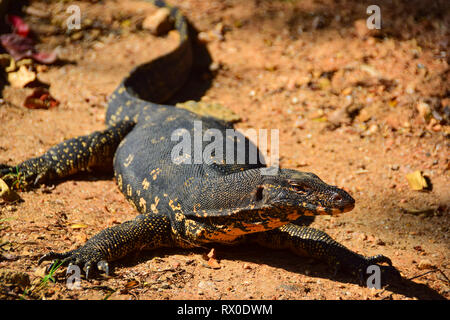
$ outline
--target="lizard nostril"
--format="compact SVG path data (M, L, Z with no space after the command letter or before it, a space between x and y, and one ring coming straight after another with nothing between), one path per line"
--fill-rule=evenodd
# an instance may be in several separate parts
M337 193L336 193L332 196L332 200L338 202L342 201L343 200L342 196Z

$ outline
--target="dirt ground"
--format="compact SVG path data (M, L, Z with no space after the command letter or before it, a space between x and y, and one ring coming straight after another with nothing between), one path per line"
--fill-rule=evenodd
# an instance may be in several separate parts
M368 289L346 274L335 274L322 262L296 257L289 253L248 246L231 248L215 246L220 269L211 269L204 257L208 250L162 249L133 255L114 263L114 276L81 281L81 289L69 290L66 286L63 267L55 273L56 281L40 286L46 266L37 266L37 259L50 250L64 251L78 247L94 234L107 227L133 218L136 213L118 190L112 175L84 175L53 185L19 193L24 202L10 203L0 200L0 273L12 272L25 277L24 284L0 282L0 299L380 299L448 299L450 295L450 276L449 99L448 42L450 16L446 1L382 1L308 0L302 1L174 0L199 32L210 54L212 71L196 66L187 86L174 100L195 99L222 104L241 116L236 128L279 129L281 166L315 173L326 182L347 189L356 200L356 209L340 216L320 216L310 225L326 232L346 246L365 255L383 254L391 258L405 280L380 289ZM49 85L50 92L61 104L47 111L23 108L23 99L34 89L5 86L0 107L0 162L12 165L36 156L65 139L103 129L108 96L133 66L156 57L174 48L176 36L156 37L141 29L143 18L156 11L152 5L136 1L32 1L26 4L23 16L35 34L41 50L57 50L60 61L48 66L33 64L40 81ZM64 29L68 4L79 4L82 15L82 29L68 32ZM366 29L367 7L376 3L381 7L382 27L377 33ZM406 175L417 170L427 177L429 188L420 192L410 189Z

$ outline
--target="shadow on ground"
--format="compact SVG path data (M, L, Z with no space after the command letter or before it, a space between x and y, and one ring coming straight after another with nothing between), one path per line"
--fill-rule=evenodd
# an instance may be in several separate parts
M268 250L261 247L249 245L241 245L237 251L235 247L223 246L218 245L214 247L220 252L220 260L237 260L254 263L259 265L264 264L291 272L302 274L306 274L310 277L327 279L343 283L356 284L361 286L360 280L356 277L341 273L335 275L333 271L323 263L318 261L311 261L311 259L298 257L284 250ZM380 294L381 298L384 294L386 296L382 299L390 299L390 293L400 294L410 298L415 298L423 300L445 300L445 297L427 286L405 278L397 279L388 276L383 282L382 278L382 288L384 289ZM133 254L112 264L112 273L114 273L114 267L119 268L131 268L155 257L164 257L168 255L175 254L184 255L192 252L198 254L206 253L207 249L193 249L189 251L176 248L168 248L151 251L143 251L138 254ZM299 286L298 290L302 290Z

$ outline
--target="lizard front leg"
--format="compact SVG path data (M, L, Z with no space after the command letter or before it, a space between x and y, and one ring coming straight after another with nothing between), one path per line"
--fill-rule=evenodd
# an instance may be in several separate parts
M378 255L367 257L352 251L334 240L330 236L324 232L316 229L304 226L300 226L293 223L289 223L277 229L266 232L251 235L250 239L255 242L263 246L278 249L288 249L300 256L307 256L324 261L335 268L335 274L341 269L359 277L359 281L363 282L368 266L380 263L387 263L389 267L383 267L383 271L392 275L397 278L400 274L392 265L391 259L383 255Z
M40 258L39 264L46 260L54 260L53 265L57 264L57 260L61 260L62 265L72 264L83 268L87 279L93 267L108 274L109 272L109 262L116 260L134 251L141 249L151 249L171 245L171 226L170 221L167 217L160 215L139 215L134 219L112 227L103 230L91 238L83 245L77 249L62 253L49 252Z
M103 131L97 131L91 134L70 139L63 142L51 148L41 156L24 161L16 166L0 165L0 176L11 188L16 189L31 187L43 183L51 182L57 179L63 178L81 171L88 171L94 168L112 171L113 158L118 145L121 141L134 126L134 122L128 121L123 121L109 127Z

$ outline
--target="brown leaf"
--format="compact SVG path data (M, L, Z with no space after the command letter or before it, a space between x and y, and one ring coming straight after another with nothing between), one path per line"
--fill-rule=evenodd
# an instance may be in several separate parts
M7 202L13 202L20 199L20 197L15 191L10 189L8 185L1 179L0 180L0 198Z
M129 290L130 289L137 287L139 284L140 283L136 280L130 280L132 281L128 281L125 285L125 288Z
M27 97L26 98L24 104L25 107L31 109L48 109L56 107L59 105L59 101L58 101L52 97L47 89L43 88L36 88L32 94Z
M36 79L36 73L32 71L28 70L27 66L22 65L19 69L18 71L8 73L8 80L12 87L17 88L22 88Z
M219 263L216 259L210 258L207 263L209 267L211 267L213 269L220 269L221 267Z

